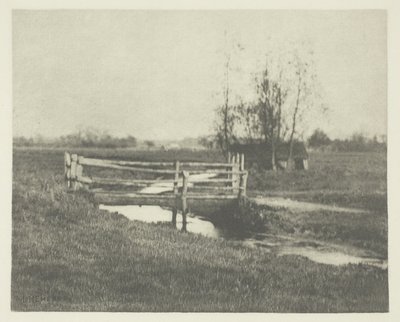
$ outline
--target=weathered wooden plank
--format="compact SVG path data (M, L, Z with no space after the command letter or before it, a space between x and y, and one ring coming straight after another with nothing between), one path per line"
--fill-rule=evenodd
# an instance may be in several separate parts
M174 162L161 162L139 161L124 161L107 159L84 158L85 162L90 162L97 163L98 160L103 163L120 165L125 166L135 166L139 165L140 166L159 166L172 167L174 164ZM181 162L181 167L185 166L190 167L229 167L233 165L229 163L220 163L198 162Z
M205 178L203 179L197 179L194 181L192 182L197 183L229 183L233 180L232 179L220 178Z
M233 170L233 166L234 164L233 159L233 155L232 157L230 150L228 153L228 162L231 168L226 168L226 171ZM232 174L228 173L227 176L227 186L232 186Z
M237 170L229 171L212 169L202 170L196 170L190 171L190 174L194 175L195 174L205 174L203 173L209 174L213 174L230 175L228 174L234 175L238 175L242 173L244 171L239 171L238 168L239 169L237 164L236 163L233 167L233 169L237 169Z
M246 173L240 176L240 183L239 187L238 196L239 198L244 197L246 196L247 178L248 176L247 171Z
M114 169L128 171L132 171L152 173L169 174L175 174L176 171L171 169L157 169L143 168L119 165L108 162L104 162L104 160L97 159L93 159L80 157L80 164L90 166L96 167L100 167ZM200 174L204 173L217 174L240 174L240 172L236 170L234 171L229 171L213 169L207 169L205 170L197 170L189 171L193 174ZM226 165L223 166L226 167ZM229 165L232 166L234 165ZM236 164L235 167L236 169Z
M174 190L173 188L174 194L176 194L178 193L178 184L180 168L180 163L181 162L177 161L175 163L175 169L174 186Z
M108 191L97 189L99 190L93 190L95 191L94 195L101 195L113 197L113 196L118 197L125 197L129 198L154 199L161 199L159 200L166 199L174 199L175 195L173 193L163 194L143 194L131 192L121 191Z
M237 199L237 194L220 194L222 195L210 194L199 193L197 194L193 193L189 193L186 195L188 200L193 199L213 199L217 200L232 199Z
M80 182L78 178L82 177L83 175L83 167L79 162L79 157L78 160L76 168L76 176L75 189L79 189L84 187L83 186L82 182Z
M94 193L94 200L99 203L114 205L163 205L173 207L175 204L175 195L171 195L167 196L166 195L158 196L145 195L125 194L120 194Z
M160 162L154 161L156 162L144 161L124 161L118 160L102 159L84 158L86 159L95 160L99 160L105 163L107 163L125 166L159 166L172 167L174 164L174 162Z
M142 185L147 186L153 184L161 183L164 184L169 184L173 185L173 181L171 180L156 180L134 179L128 180L130 179L119 179L109 178L91 177L93 178L85 177L80 177L79 180L85 183L95 184L94 183L98 184L115 185L136 186Z
M178 210L179 209L175 206L172 210L172 224L176 229L176 221Z
M65 152L64 155L64 174L68 189L71 188L71 155L67 152Z
M203 186L197 186L195 185L190 189L195 191L198 190L220 190L227 191L232 190L235 188L233 187L227 186L229 187L223 186L209 186L211 185Z
M111 192L107 192L103 191L94 192L94 196L108 198L125 198L135 200L133 199L160 200L171 200L175 201L175 195L171 193L167 194L143 194L137 193L117 192L115 191ZM231 194L222 195L208 194L198 193L200 194L191 193L187 193L186 196L187 199L213 199L217 200L222 199L220 200L229 199L237 199L237 195Z
M67 152L65 152L64 155L65 166L68 167L70 167L71 163L71 155Z
M71 178L74 179L76 178L76 169L78 157L76 154L72 154L71 157Z
M79 162L83 165L113 169L128 171L133 171L150 173L171 174L175 174L175 170L167 169L157 169L143 168L127 166L123 166L106 162L103 162L103 160L93 159L81 158L83 159Z
M78 181L80 181L83 183L93 184L95 183L99 184L118 185L134 186L137 185L144 184L147 186L152 184L156 184L160 183L165 184L171 184L171 187L175 182L174 180L166 179L165 180L159 179L150 180L142 179L117 179L111 178L91 177L91 178L82 176L84 177L78 177ZM232 181L231 179L222 179L224 178L219 179L209 178L210 179L204 178L206 179L196 179L195 183L228 183Z
M183 171L183 182L181 199L182 201L182 230L185 231L186 231L187 221L187 215L188 211L187 202L187 192L188 188L189 174L187 171Z
M221 168L230 167L233 165L229 163L216 163L198 162L181 162L181 166L184 167L221 167Z
M92 188L91 191L95 193L104 193L112 195L118 195L139 196L150 196L148 197L155 196L161 196L161 198L164 198L164 196L174 196L172 190L161 194L155 193L143 193L139 191L123 190L125 189L117 190L111 190L107 188L101 187L97 188Z
M232 186L235 190L237 192L240 185L240 176L245 172L238 170L240 169L239 158L238 160L239 156L240 155L236 154L235 159L234 167L233 168L234 172L232 176Z
M71 157L71 168L70 166L71 174L71 186L73 190L76 190L77 188L77 180L76 182L77 176L77 164L78 158L77 154L72 154Z

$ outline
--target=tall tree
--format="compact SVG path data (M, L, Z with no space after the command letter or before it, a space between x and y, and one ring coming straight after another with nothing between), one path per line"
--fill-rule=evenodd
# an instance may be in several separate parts
M222 93L223 97L223 104L217 108L216 137L217 144L223 152L226 155L230 146L235 139L234 134L234 128L237 120L234 107L231 101L231 83L232 61L232 56L235 55L238 50L243 50L240 44L235 41L229 41L226 30L225 33L224 65L223 85L223 89Z
M316 86L316 79L312 57L312 52L304 49L290 48L286 46L285 50L272 50L266 55L262 65L258 69L255 75L255 96L246 102L241 101L237 104L231 104L230 86L231 56L226 56L225 69L225 75L226 85L224 89L225 96L224 105L219 108L217 117L219 126L217 130L219 141L219 146L226 151L232 141L240 139L249 142L261 141L269 145L271 153L270 165L273 170L277 170L277 147L283 142L287 142L288 149L287 158L289 170L293 165L293 148L295 140L300 137L304 127L305 116L309 110L319 106L317 100L319 91Z
M278 135L278 123L280 123L279 116L279 107L277 103L280 102L280 85L271 79L268 64L267 65L262 73L261 78L257 82L256 86L259 97L258 100L258 110L260 127L265 141L269 143L271 147L271 164L272 170L276 170L276 144L278 140L277 133Z
M226 52L225 54L224 79L225 77L224 88L223 93L224 101L223 105L218 109L218 113L220 114L220 118L221 122L218 126L217 131L218 139L218 143L224 153L228 151L230 143L230 139L232 132L233 128L233 124L231 116L229 101L230 89L229 76L230 68L231 56L230 52Z
M293 148L295 136L298 129L298 123L302 116L311 108L313 104L316 104L316 99L318 95L316 79L316 75L314 69L314 65L311 53L303 53L302 57L300 57L299 53L295 52L290 62L293 68L292 74L293 84L295 84L293 91L294 96L292 102L291 117L288 158L288 168L289 170L294 168L293 155Z
M309 146L314 147L320 147L325 145L329 145L331 142L331 140L325 132L320 129L316 129L308 139L308 142Z
M267 55L265 67L262 69L261 76L256 80L258 98L259 116L257 121L262 129L262 136L266 143L270 144L271 150L271 169L276 170L276 148L280 143L284 141L288 143L287 159L288 169L293 169L293 148L295 139L301 134L301 129L303 118L311 107L317 107L318 90L312 57L312 52L293 50L281 54L276 55Z

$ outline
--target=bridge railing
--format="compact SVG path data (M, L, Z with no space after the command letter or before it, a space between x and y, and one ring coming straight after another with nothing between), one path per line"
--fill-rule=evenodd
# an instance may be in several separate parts
M182 230L186 230L188 207L187 199L237 199L245 196L248 173L244 169L244 155L229 156L227 163L187 162L153 162L109 160L89 158L65 152L64 165L65 177L68 189L72 191L84 188L90 188L101 202L114 203L158 205L162 201L172 203L173 211L172 223L176 226L176 219L179 207L182 211ZM144 179L109 178L84 175L83 166L126 171L137 173L148 173L174 177L170 178ZM92 188L93 185L135 187L150 187L158 185L165 189L164 194L154 193L149 193L109 190L97 190Z
M237 154L229 157L228 162L224 163L192 162L157 162L135 161L108 160L104 159L89 158L65 152L64 162L66 185L71 190L77 190L83 188L90 188L94 185L101 186L147 187L157 185L170 186L171 190L165 190L173 195L183 194L185 181L186 179L186 194L192 198L210 198L215 197L217 193L221 199L225 196L228 198L245 196L248 173L244 169L244 154ZM142 179L110 178L95 176L89 176L84 174L84 168L91 167L128 171L131 173L142 173L157 174L163 177L154 179ZM110 193L115 192L115 190L111 190ZM145 195L152 195L150 192ZM172 178L163 178L167 176ZM156 193L153 195L160 195Z

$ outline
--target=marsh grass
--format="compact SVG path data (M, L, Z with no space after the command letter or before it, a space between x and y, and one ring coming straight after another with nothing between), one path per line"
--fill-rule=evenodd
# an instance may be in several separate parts
M309 158L310 169L306 171L296 171L278 172L266 171L255 165L249 169L248 190L257 194L281 196L303 201L307 201L342 206L360 208L387 213L387 184L386 153L346 153L312 152Z
M164 224L148 224L130 221L122 216L99 210L87 193L68 194L65 190L63 180L62 153L19 154L17 151L14 155L12 215L12 310L21 311L177 311L290 312L377 312L388 310L388 290L387 271L361 265L350 265L339 267L317 264L298 256L277 256L260 249L245 248L228 241L211 239L197 235L179 232Z
M308 212L302 211L292 211L285 209L278 210L265 206L260 206L253 202L249 201L241 205L240 212L236 214L238 220L249 229L262 231L266 231L273 234L280 234L289 235L293 237L309 238L327 242L352 246L371 252L375 256L383 259L387 259L388 240L387 239L388 224L386 214L381 212L350 213L344 212L337 212L324 210Z

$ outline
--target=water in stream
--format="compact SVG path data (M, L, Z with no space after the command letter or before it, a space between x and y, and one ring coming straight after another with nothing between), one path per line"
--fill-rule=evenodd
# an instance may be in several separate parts
M344 251L344 247L340 247L336 245L331 245L317 241L312 241L302 240L286 236L273 235L262 233L253 233L239 234L230 230L216 227L209 219L189 213L187 217L187 223L186 230L191 233L197 233L208 237L215 238L233 239L247 247L261 247L267 251L275 253L281 256L293 255L297 255L305 257L315 262L332 265L359 264L363 264L375 266L383 269L387 269L387 261L385 260L362 255L356 255ZM171 222L172 216L172 211L158 206L116 206L100 205L100 209L116 212L125 216L129 219L152 223L161 222ZM178 214L177 223L177 229L182 229L182 223L181 216Z

